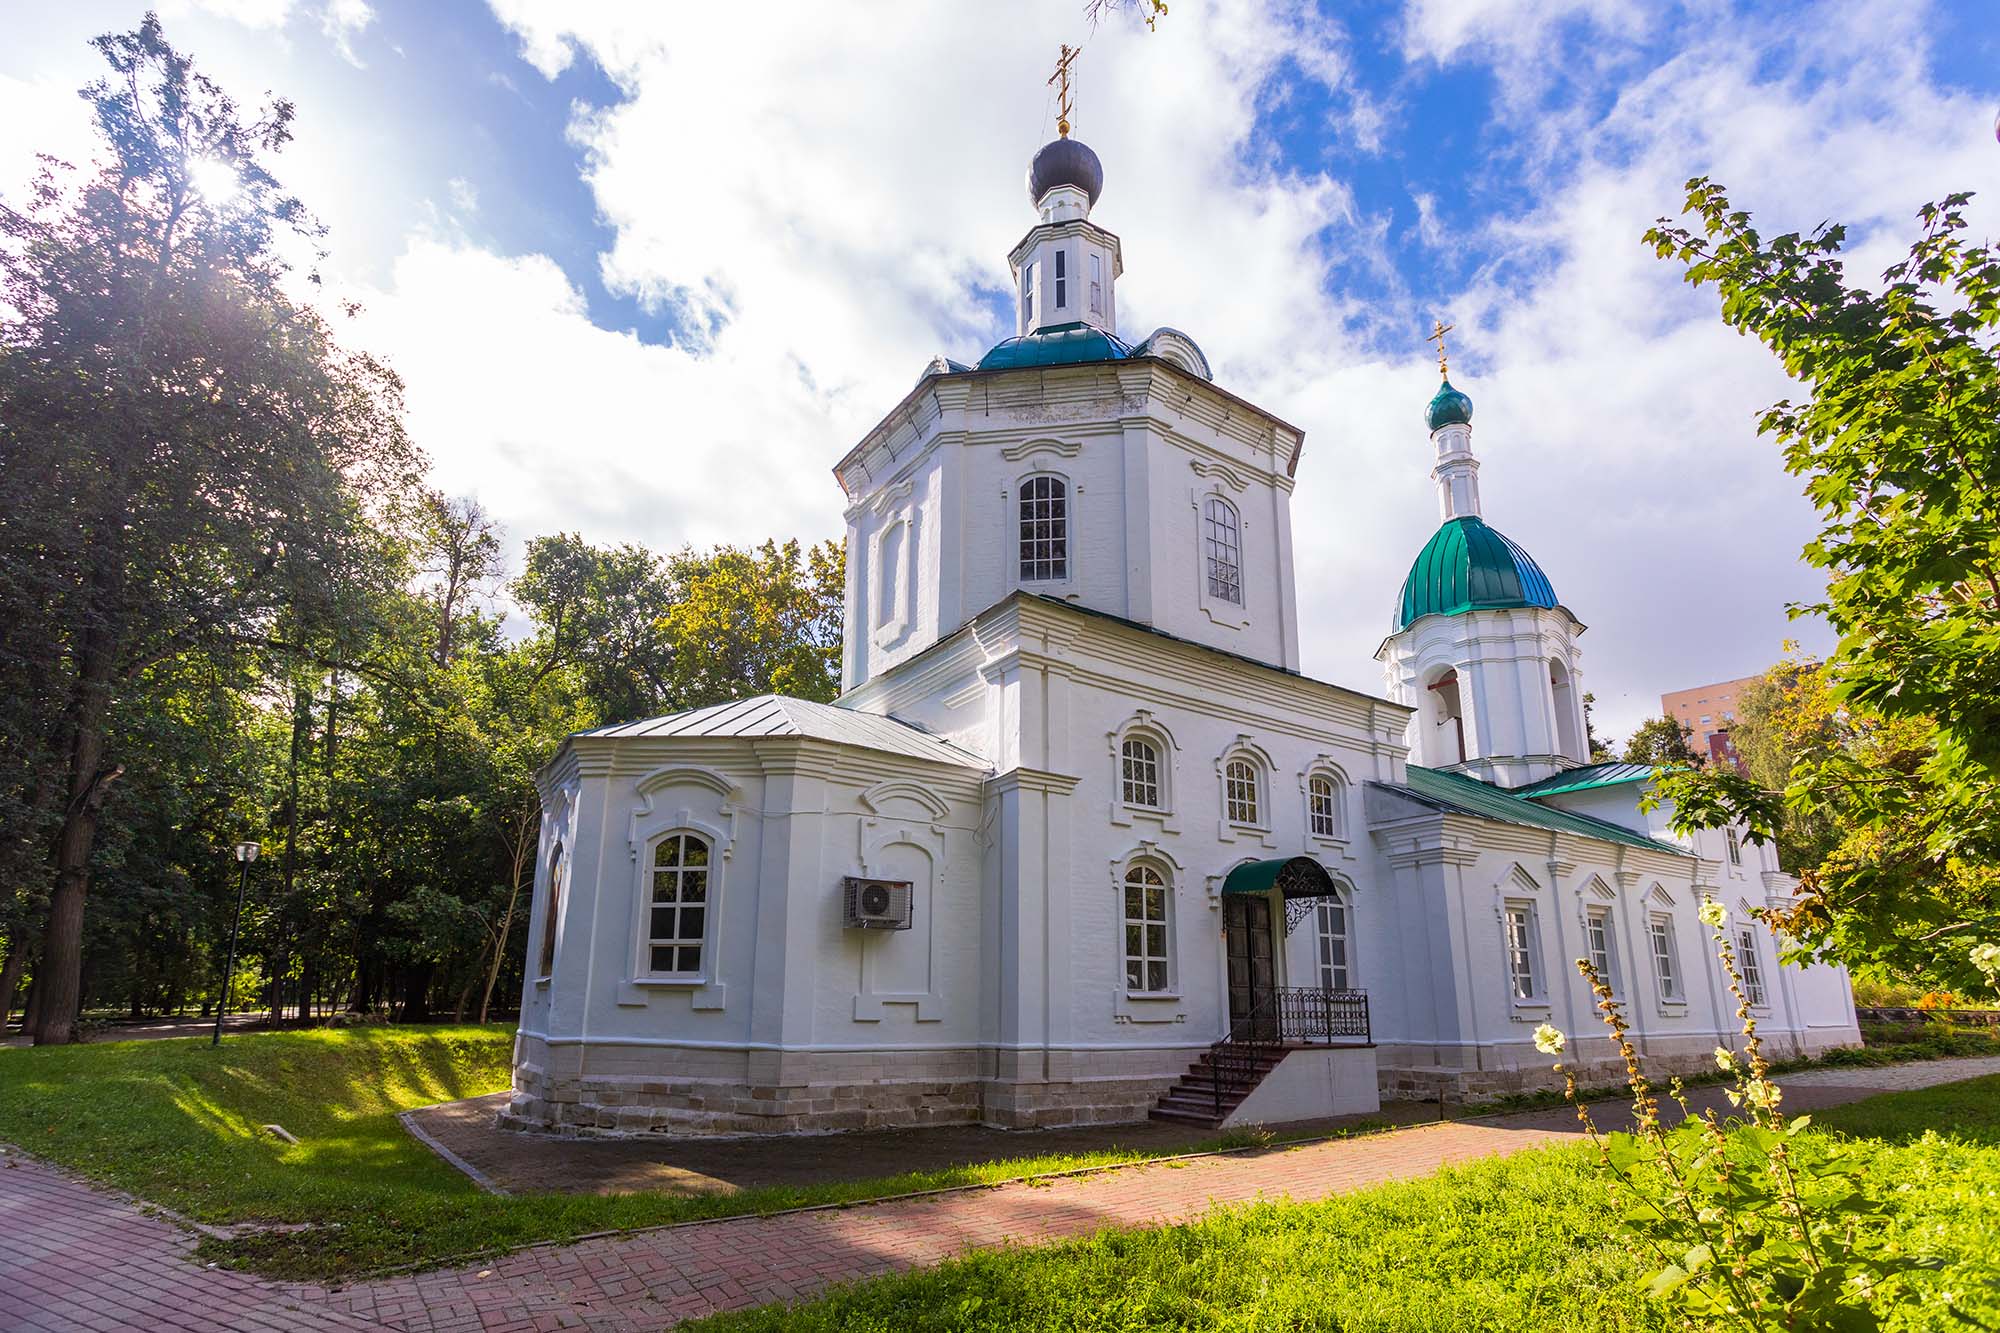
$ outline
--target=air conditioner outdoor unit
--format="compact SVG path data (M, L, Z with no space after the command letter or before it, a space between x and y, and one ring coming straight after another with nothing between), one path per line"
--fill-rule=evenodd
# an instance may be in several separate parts
M844 925L848 928L882 930L905 930L911 928L913 916L913 887L911 882L864 878L850 876L843 879Z

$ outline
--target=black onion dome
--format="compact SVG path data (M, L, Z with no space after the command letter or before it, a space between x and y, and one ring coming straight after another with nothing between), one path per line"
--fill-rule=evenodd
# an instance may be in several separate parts
M1097 155L1086 145L1075 139L1060 138L1043 146L1034 156L1028 172L1027 181L1031 203L1038 204L1048 191L1059 186L1073 186L1084 191L1091 205L1095 204L1103 188L1103 168Z

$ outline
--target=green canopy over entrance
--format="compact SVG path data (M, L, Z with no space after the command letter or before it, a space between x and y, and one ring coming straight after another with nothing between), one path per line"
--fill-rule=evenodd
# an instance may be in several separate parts
M1244 863L1229 871L1222 889L1223 894L1263 894L1276 887L1284 899L1335 895L1338 889L1328 871L1317 861L1306 855Z

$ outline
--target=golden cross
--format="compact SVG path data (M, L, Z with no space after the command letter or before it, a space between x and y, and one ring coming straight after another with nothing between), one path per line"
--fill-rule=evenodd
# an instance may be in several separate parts
M1434 322L1434 331L1425 340L1437 342L1441 379L1447 375L1447 361L1444 335L1453 330L1456 326L1444 324L1440 319Z
M1048 81L1049 84L1059 84L1058 117L1058 130L1061 137L1068 137L1070 130L1070 115L1073 109L1071 64L1081 51L1063 43L1059 61L1055 72Z

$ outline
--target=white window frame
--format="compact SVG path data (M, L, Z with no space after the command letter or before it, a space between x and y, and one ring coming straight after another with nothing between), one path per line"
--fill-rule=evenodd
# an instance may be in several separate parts
M1530 901L1510 900L1503 904L1501 916L1507 984L1511 1001L1518 1006L1546 1007L1547 1001L1546 977L1536 905Z
M546 866L547 874L545 890L548 896L542 905L541 924L542 933L538 943L537 961L539 969L535 981L546 984L552 981L556 957L556 949L561 913L561 887L567 862L566 847L559 837L555 842Z
M1032 332L1035 326L1034 309L1034 297L1036 273L1036 262L1032 260L1023 265L1021 298L1022 302L1022 334Z
M1074 488L1065 476L1051 472L1035 472L1021 477L1012 489L1013 565L1019 587L1065 587L1074 580ZM1050 550L1060 550L1060 555L1023 555L1023 543L1051 542ZM1026 507L1031 504L1046 505L1058 500L1061 506L1060 516L1046 513L1030 517ZM1059 529L1060 536L1029 536L1030 524L1045 522ZM1029 489L1043 483L1056 487L1060 495L1029 495ZM1058 562L1062 572L1030 574L1030 567L1055 566Z
M644 874L645 894L642 907L638 977L649 980L699 981L707 977L712 960L718 861L715 840L701 830L683 826L660 831L645 844ZM684 925L691 901L686 897L688 877L697 873L701 875L700 898L693 900L699 913L699 934L658 935L654 932L658 911L672 912L676 931ZM664 905L658 897L661 874L671 875L676 897ZM669 842L677 843L680 849L673 867L662 866L658 859ZM691 840L704 848L699 868L686 862L686 847ZM662 948L673 950L673 968L656 968L655 951ZM696 950L696 967L690 969L680 966L685 949Z
M1070 278L1067 269L1067 259L1068 251L1064 248L1058 247L1053 252L1052 281L1053 307L1059 313L1067 308L1067 288Z
M1743 865L1741 837L1734 825L1726 825L1725 830L1727 860L1731 866L1739 868Z
M1134 729L1119 739L1118 770L1119 798L1122 804L1131 809L1163 814L1167 809L1167 789L1163 771L1166 766L1164 747L1159 739L1149 732ZM1135 747L1144 747L1145 756L1135 757L1131 752ZM1147 770L1135 776L1134 765L1143 765ZM1150 794L1150 799L1140 799Z
M1354 934L1352 905L1346 892L1336 891L1313 901L1313 977L1322 988L1337 991L1355 989L1353 946ZM1339 931L1333 931L1328 904L1339 913ZM1337 964L1331 960L1329 945L1337 941L1340 958Z
M1624 990L1613 911L1607 905L1592 905L1585 909L1583 926L1586 955L1615 996L1622 996Z
M1148 997L1174 995L1176 982L1174 930L1174 880L1171 868L1156 860L1141 856L1128 864L1120 880L1120 941L1124 991L1127 996ZM1157 890L1159 912L1156 917L1148 897ZM1135 887L1140 894L1138 915L1134 915L1132 894ZM1139 930L1139 950L1132 949L1132 931ZM1138 968L1139 985L1133 985L1133 966ZM1158 985L1151 984L1157 975Z
M1226 757L1223 763L1223 816L1226 823L1239 828L1260 829L1266 827L1267 807L1262 767L1248 754L1237 752ZM1238 786L1248 789L1243 795L1239 795ZM1234 771L1240 768L1244 772L1240 778Z
M1089 255L1089 313L1102 316L1104 312L1102 285L1102 256L1094 252Z
M1745 998L1752 1009L1768 1009L1768 992L1764 977L1763 963L1754 928L1746 925L1738 928L1736 941L1737 963Z
M1202 499L1202 523L1203 577L1208 597L1221 603L1241 608L1245 602L1243 559L1242 522L1240 510L1228 499L1218 494L1209 494Z
M1308 768L1303 776L1302 789L1304 800L1305 827L1309 838L1319 842L1343 844L1348 840L1348 784L1344 773L1330 763L1322 761ZM1330 797L1327 809L1323 813L1314 785L1325 782L1330 788ZM1322 813L1330 818L1323 821Z
M1680 960L1675 922L1671 914L1666 912L1654 912L1649 915L1647 926L1649 947L1653 960L1658 1001L1664 1005L1686 1005L1686 987Z

